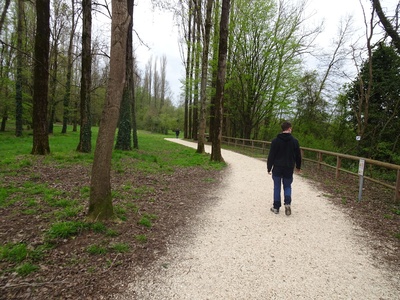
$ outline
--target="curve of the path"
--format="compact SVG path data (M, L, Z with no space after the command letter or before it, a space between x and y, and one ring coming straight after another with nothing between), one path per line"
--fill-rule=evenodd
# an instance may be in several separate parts
M391 272L383 265L373 259L367 241L367 234L357 227L320 192L308 181L300 176L295 175L293 189L292 216L287 217L283 212L277 215L270 212L273 186L271 177L267 174L265 162L223 149L222 154L228 166L222 183L212 196L217 198L215 204L204 212L196 223L193 236L185 242L181 241L170 247L168 254L146 270L145 275L128 284L125 295L116 296L115 299L228 299L359 299L400 299L400 272ZM179 139L167 139L196 149L197 144ZM206 152L211 152L210 147L206 145Z

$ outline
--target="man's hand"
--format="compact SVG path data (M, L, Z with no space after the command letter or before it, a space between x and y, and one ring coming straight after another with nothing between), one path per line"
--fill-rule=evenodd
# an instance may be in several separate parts
M296 167L296 173L299 174L301 173L301 169L297 169Z
M268 172L269 175L271 175L271 172Z

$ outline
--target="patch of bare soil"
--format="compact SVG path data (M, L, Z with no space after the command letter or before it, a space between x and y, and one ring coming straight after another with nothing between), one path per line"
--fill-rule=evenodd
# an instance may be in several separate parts
M75 236L62 239L52 240L53 248L45 251L44 257L28 259L40 268L36 271L26 276L20 276L14 270L16 263L0 260L0 299L108 299L111 294L121 291L128 278L135 275L136 270L149 264L167 251L170 239L183 237L192 220L211 198L202 196L219 183L220 171L197 168L182 168L170 173L148 175L129 173L113 173L112 178L114 197L113 204L116 212L123 221L106 223L107 232L98 232L92 229L85 229ZM14 243L25 243L31 251L45 244L47 233L51 225L59 220L66 221L65 217L61 218L59 213L66 211L56 205L63 199L76 202L76 206L83 205L84 209L76 216L67 218L68 221L85 221L88 197L83 195L89 186L89 168L78 165L67 168L60 168L38 164L22 169L16 174L5 176L0 188L16 188L15 193L19 193L18 188L33 180L35 184L55 188L59 192L52 199L40 193L36 196L20 195L20 199L11 205L1 208L0 235L1 244ZM88 248L94 245L107 249L105 254L90 254ZM153 226L147 227L139 224L140 218L149 215ZM114 245L129 245L129 251L116 251ZM106 234L112 232L117 234Z

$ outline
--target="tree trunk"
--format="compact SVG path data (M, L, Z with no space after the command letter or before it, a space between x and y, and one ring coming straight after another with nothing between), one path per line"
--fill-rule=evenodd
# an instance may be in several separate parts
M118 127L117 141L116 142L115 149L127 151L132 150L131 140L132 118L132 104L134 95L133 90L133 53L132 36L133 18L133 14L134 0L127 0L127 9L130 19L126 42L126 80L123 92Z
M0 19L0 32L1 34L4 23L8 8L10 4L11 0L6 0L5 3Z
M72 76L73 58L72 56L73 54L74 38L76 26L75 19L75 9L74 0L71 0L71 7L72 13L71 18L72 18L71 22L72 26L71 30L70 35L68 50L67 56L68 56L66 80L65 94L63 100L63 122L62 129L61 133L67 133L67 127L69 122L70 116L70 109L71 87L71 80Z
M226 73L226 61L227 57L228 37L229 14L230 12L230 0L223 0L222 3L220 26L219 52L218 57L218 66L217 81L216 92L214 132L213 137L212 146L211 161L224 162L221 152L222 126L223 120L223 98L224 88Z
M77 151L87 153L91 153L91 124L90 105L91 75L92 64L91 47L92 7L91 0L82 0L83 12L83 18L82 41L82 75L81 79L80 104L80 122L81 126L80 131L80 141L77 148Z
M199 101L199 82L200 74L199 76L201 49L201 26L202 22L201 13L201 0L194 0L195 10L195 18L194 18L196 26L196 31L194 42L193 54L195 58L194 67L194 76L193 85L194 83L193 92L193 106L192 111L193 109L192 137L194 140L198 140L199 118L199 109L198 105Z
M206 12L205 29L205 33L203 43L202 65L201 80L201 100L200 105L199 128L198 145L197 149L197 153L205 153L205 140L206 118L206 111L207 95L208 61L209 51L210 35L212 23L212 8L214 0L207 0Z
M16 61L17 67L16 74L15 91L16 114L15 116L16 120L15 137L22 137L23 127L23 99L22 84L23 80L22 69L22 65L23 55L22 51L16 51ZM23 33L24 4L23 0L18 0L17 23L17 49L23 50L23 43L22 41Z
M213 62L212 67L212 71L211 92L212 90L211 96L209 118L209 140L213 142L213 137L215 130L214 131L215 115L215 100L216 96L214 91L216 90L217 72L217 67L218 53L219 29L218 24L220 13L219 14L220 8L220 4L219 0L217 0L215 4L214 15L214 27L213 44L212 42L213 47L213 51L212 58Z
M191 51L191 40L192 8L192 1L189 1L188 19L186 39L187 49L187 53L185 71L185 89L184 112L184 137L185 139L189 138L190 134L189 120L190 106L189 108L190 90L190 73Z
M47 122L48 90L49 66L49 45L50 29L49 25L50 11L50 0L36 0L36 7L37 19L35 41L35 50L34 54L35 62L34 66L33 99L33 146L31 154L38 155L46 155L50 153Z
M110 172L111 174L111 162L113 145L123 91L125 83L126 69L126 55L127 35L130 19L127 9L127 0L112 0L112 28L111 37L110 68L106 100L102 115L100 122L99 131L94 156L92 171L88 217L90 221L99 220L106 220L114 217L112 202Z

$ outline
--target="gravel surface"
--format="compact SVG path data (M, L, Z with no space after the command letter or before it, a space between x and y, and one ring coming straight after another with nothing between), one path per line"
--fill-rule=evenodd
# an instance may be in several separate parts
M215 204L205 211L194 221L192 234L183 239L178 236L173 239L167 255L144 270L138 270L142 275L127 285L126 294L114 296L117 300L128 299L400 299L400 270L392 271L384 264L372 258L372 249L368 244L368 235L353 223L319 191L314 188L310 182L296 174L292 186L293 190L292 215L286 217L283 210L277 215L271 213L273 184L272 178L267 174L265 162L223 149L223 157L228 165L223 182L216 191L210 191L209 197L215 197ZM198 144L176 139L170 140L196 149ZM211 152L210 147L206 145L206 151Z

